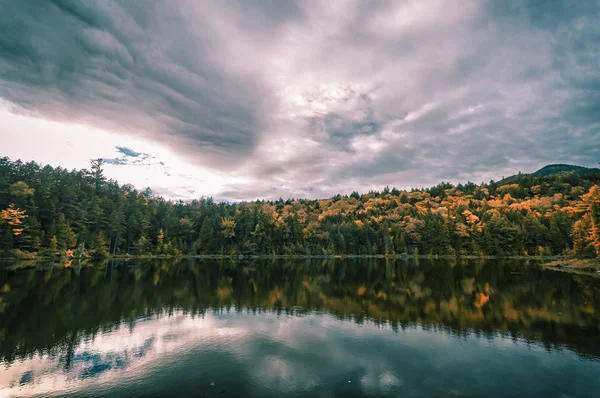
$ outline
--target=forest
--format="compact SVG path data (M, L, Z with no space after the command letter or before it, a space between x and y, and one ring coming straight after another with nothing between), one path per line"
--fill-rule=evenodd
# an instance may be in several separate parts
M600 257L600 171L583 174L574 172L551 175L535 175L521 174L501 182L454 184L444 183L425 189L400 190L387 188L362 194L340 195L321 200L295 199L233 203L217 202L205 197L187 202L166 200L149 190L139 191L129 184L121 185L104 177L101 159L93 161L90 170L70 170L0 157L0 258L89 257L152 255L170 256L193 255L237 256L242 255L428 255L483 256L572 255L587 258Z

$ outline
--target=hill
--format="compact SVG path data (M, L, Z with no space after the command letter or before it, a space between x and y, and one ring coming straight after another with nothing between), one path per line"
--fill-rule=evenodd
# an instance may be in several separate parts
M600 169L596 168L590 168L579 166L563 164L552 164L543 167L530 175L535 176L541 176L560 175L572 172L581 175L587 175L587 174L600 172Z
M600 168L589 168L581 166L572 165L564 164L550 164L532 173L528 174L522 173L522 175L529 175L535 177L558 176L567 174L572 173L583 176L591 174L600 173ZM504 184L509 183L515 181L518 177L518 175L514 175L509 177L505 178L498 182L500 184Z

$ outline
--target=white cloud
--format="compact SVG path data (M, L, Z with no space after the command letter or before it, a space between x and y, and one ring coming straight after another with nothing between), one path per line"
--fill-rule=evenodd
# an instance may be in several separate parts
M123 184L129 183L140 189L150 187L168 198L177 199L216 195L228 184L241 183L246 182L246 178L202 168L182 158L172 151L158 143L78 124L50 121L28 114L11 112L5 104L0 109L0 119L3 125L1 134L4 142L1 155L16 160L29 161L72 169L90 168L92 159L126 159L116 147L126 147L145 154L144 158L126 161L122 164L104 164L104 173L107 178L116 180Z

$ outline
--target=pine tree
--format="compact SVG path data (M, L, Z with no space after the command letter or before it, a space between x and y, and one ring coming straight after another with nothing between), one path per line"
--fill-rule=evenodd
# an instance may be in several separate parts
M407 253L407 248L405 239L404 234L402 231L398 230L396 234L394 243L395 245L395 250L397 254Z
M108 257L109 253L108 248L108 243L105 237L103 231L96 234L90 253L93 258L99 259Z

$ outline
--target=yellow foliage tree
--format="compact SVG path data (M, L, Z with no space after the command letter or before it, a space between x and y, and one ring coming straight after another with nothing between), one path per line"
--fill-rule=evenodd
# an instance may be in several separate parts
M226 217L221 219L221 228L224 238L233 238L235 235L235 228L236 224L234 220L228 217Z
M600 186L596 185L591 187L588 193L582 196L582 199L586 205L590 220L591 227L589 233L589 238L590 244L595 248L596 255L600 257Z
M8 208L1 211L0 214L0 219L11 227L13 235L16 236L21 235L24 229L20 228L23 219L29 217L26 215L24 210L16 209L14 208L14 204L10 204Z
M572 233L573 243L573 251L580 255L584 254L589 255L589 251L593 251L595 255L600 257L600 187L596 185L591 187L587 194L581 196L582 202L576 207L585 214L574 224Z
M9 189L11 195L17 197L27 197L33 195L35 191L34 189L29 187L25 182L19 181L12 184Z

